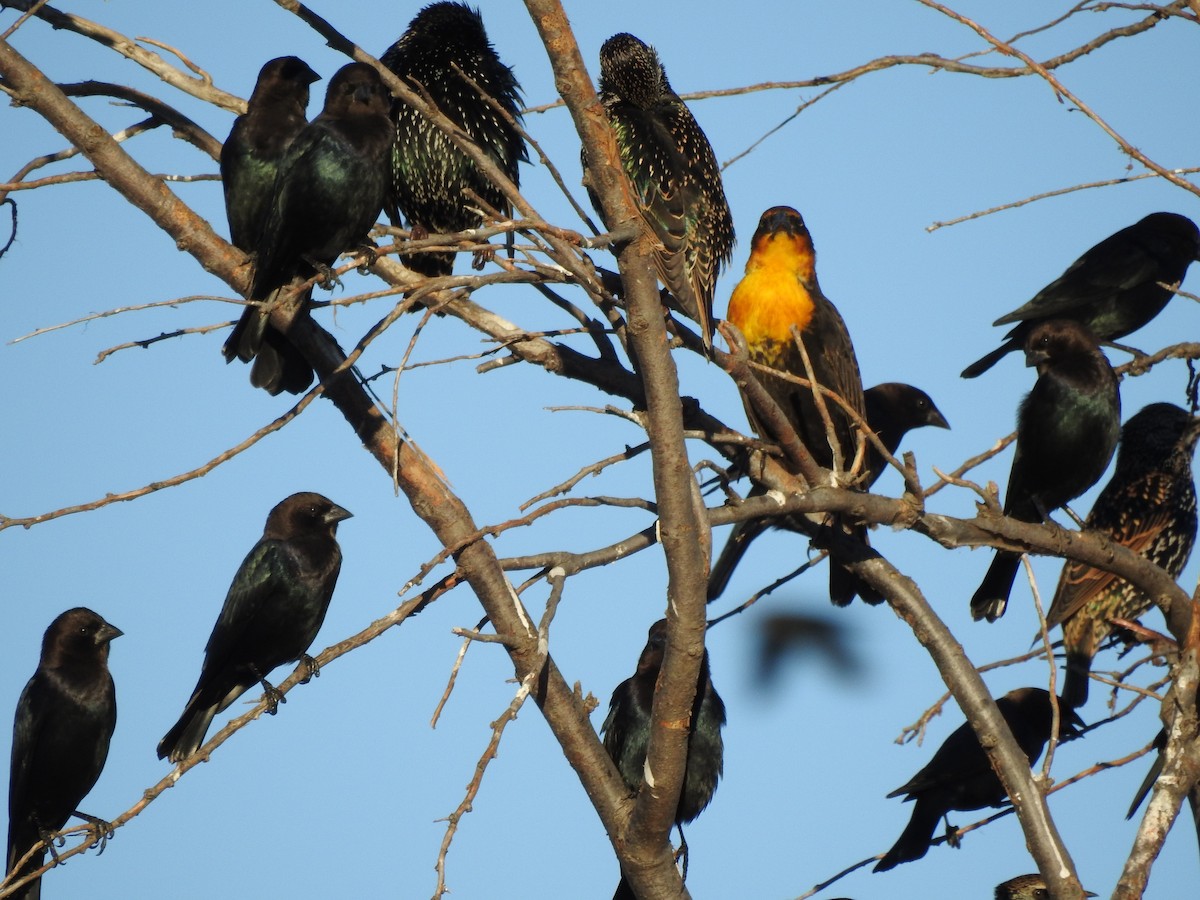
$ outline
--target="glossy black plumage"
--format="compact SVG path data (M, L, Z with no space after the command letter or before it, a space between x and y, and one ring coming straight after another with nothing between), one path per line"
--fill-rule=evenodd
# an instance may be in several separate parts
M1050 894L1045 882L1040 874L1028 874L1015 877L996 886L993 900L1050 900ZM1098 895L1089 891L1084 891L1084 897L1094 897Z
M511 69L503 64L488 39L480 13L463 2L440 2L427 5L413 18L403 36L384 53L380 61L418 93L425 92L443 114L466 132L513 183L519 185L519 162L528 162L527 151L518 129L499 113L455 68L470 79L514 121L521 122L520 87ZM390 192L386 210L394 226L401 226L401 213L412 231L445 234L479 227L484 221L478 202L463 193L470 190L503 216L511 215L511 204L500 189L425 116L398 99L391 108L396 125L396 138L390 156ZM428 277L452 274L455 253L415 253L401 256L405 265Z
M262 536L241 564L230 587L208 643L200 677L182 715L157 746L158 757L179 763L200 748L212 719L257 682L263 684L270 698L275 699L274 689L265 679L275 667L303 657L323 624L343 558L336 538L337 525L352 514L318 493L302 492L290 496L271 509Z
M952 810L967 811L1003 804L1006 793L969 723L964 723L943 742L927 765L906 784L886 796L891 798L902 796L915 802L910 821L896 843L874 868L875 872L886 871L899 864L922 858L926 853L939 821ZM996 700L1000 712L1031 766L1040 755L1051 734L1052 726L1052 709L1049 692L1039 688L1018 688ZM1060 736L1073 736L1075 727L1082 724L1072 711L1062 706L1060 710Z
M1060 277L1040 291L1031 301L993 322L997 326L1016 323L1001 346L966 368L961 377L973 378L988 370L1005 355L1021 348L1031 330L1044 320L1070 318L1086 325L1101 341L1115 341L1141 328L1163 310L1174 293L1158 284L1174 285L1182 281L1191 262L1200 258L1200 232L1191 220L1175 213L1156 212L1108 237L1081 255Z
M658 276L673 297L680 311L698 323L705 346L710 346L713 328L713 296L717 276L732 258L734 230L718 163L707 137L684 102L673 91L657 52L633 35L621 32L605 41L600 52L599 97L616 139L617 147L641 215L657 241L654 255ZM593 205L604 219L602 207L589 187ZM589 163L585 153L583 161L586 183Z
M907 384L891 382L877 385L863 392L866 421L874 430L890 454L894 455L905 435L912 430L924 426L950 428L948 422L929 396L922 390ZM812 527L808 520L790 517L750 520L735 524L720 555L712 568L708 584L708 601L715 600L724 592L733 573L754 539L770 528L777 527L812 536ZM868 447L866 471L862 484L863 489L869 489L886 469L886 460L872 445ZM759 496L764 492L756 487L749 496Z
M650 627L647 643L640 656L635 674L617 686L612 695L609 711L601 728L604 745L626 784L633 791L640 790L645 776L644 767L652 722L651 716L655 687L663 661L666 644L666 622L664 618ZM725 723L725 708L710 679L708 655L705 650L699 673L696 695L692 710L685 777L675 817L676 825L693 821L710 802L723 769L723 745L721 730ZM615 896L632 896L623 878Z
M306 112L312 83L320 78L303 60L289 56L271 60L262 67L245 114L237 118L222 148L220 166L231 243L248 254L256 253L263 230L269 216L277 174L288 147L307 124ZM261 337L279 357L284 372L310 372L302 356L279 333L263 320L258 308L246 309L222 349L227 362L236 357L246 329L252 327L263 329Z
M250 298L263 305L249 306L224 347L226 359L255 360L250 382L275 394L283 390L301 394L314 379L310 365L291 348L281 349L287 337L270 338L268 302L273 300L277 291L297 278L306 279L332 264L341 253L367 241L369 231L381 212L387 187L386 161L395 134L388 114L390 98L375 68L354 62L340 69L329 82L323 111L294 138L280 161L267 220L258 239Z
M1052 320L1039 324L1027 337L1025 349L1027 365L1037 367L1038 379L1019 407L1016 447L1004 505L1004 515L1026 522L1042 522L1053 511L1085 492L1099 480L1112 457L1120 434L1120 402L1117 378L1091 332L1073 320ZM972 618L994 621L1003 615L1020 563L1020 554L998 549L982 583L971 599Z
M1102 491L1085 521L1085 530L1095 531L1133 550L1178 578L1187 563L1196 537L1197 515L1192 459L1200 432L1200 420L1171 403L1155 403L1143 408L1124 425L1114 475ZM1113 630L1111 618L1137 619L1153 605L1150 598L1116 575L1070 560L1064 566L1047 618L1048 626L1062 625L1067 668L1063 691L1064 702L1076 708L1086 703L1091 662L1100 644Z
M15 713L9 789L9 824L6 871L11 872L18 861L35 843L62 829L95 784L105 763L116 722L115 688L108 668L109 644L122 633L88 608L74 608L59 615L45 632L38 667L21 694ZM11 896L25 900L35 900L40 896L41 878ZM44 863L45 849L33 857L22 872L35 870Z

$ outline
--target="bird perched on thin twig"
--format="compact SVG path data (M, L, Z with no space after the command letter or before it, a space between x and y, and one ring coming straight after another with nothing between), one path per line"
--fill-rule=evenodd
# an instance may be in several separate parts
M622 165L642 218L657 242L654 257L659 279L666 286L678 309L698 324L705 347L710 347L713 328L712 302L717 276L733 257L734 229L717 161L707 137L684 102L674 93L656 50L629 33L619 33L606 40L600 51L599 97L615 137ZM589 185L591 202L604 220L603 206ZM590 161L584 152L585 183L590 184Z
M276 177L288 147L307 124L306 112L309 100L310 86L320 78L302 59L290 56L270 60L261 69L245 115L237 118L221 150L220 167L231 243L248 254L255 254L270 212ZM311 372L301 355L279 332L262 320L258 308L248 306L223 349L227 362L234 358L247 328L262 325L262 339L282 361L284 372Z
M436 2L422 8L412 20L403 36L384 53L380 61L417 93L425 95L439 111L470 136L513 184L519 186L519 163L529 161L520 130L520 87L511 69L502 62L489 41L479 12L460 2ZM486 217L468 190L502 216L511 216L511 204L501 189L427 117L398 98L391 107L397 133L390 155L390 191L386 210L393 225L400 226L402 215L416 239L432 233L456 233L480 226ZM452 274L454 252L402 254L403 264L426 277ZM511 256L512 233L506 239Z
M891 382L877 385L864 391L866 419L890 454L895 454L905 434L914 429L927 426L949 429L949 423L926 392L907 384ZM812 536L812 524L806 519L790 516L749 520L735 524L718 559L713 565L708 584L708 601L716 600L724 591L735 568L740 562L752 541L769 528L777 527ZM867 451L866 474L862 482L863 489L869 489L887 468L885 458L871 444ZM764 491L756 487L749 496L760 496Z
M1135 551L1177 579L1185 566L1196 538L1197 516L1192 459L1200 433L1200 419L1169 402L1148 405L1129 420L1123 427L1114 475L1101 492L1084 523L1084 531L1094 531ZM1062 700L1076 709L1087 701L1090 664L1100 644L1114 629L1111 618L1136 619L1154 605L1146 594L1118 576L1078 561L1068 561L1064 566L1047 618L1047 626L1062 625L1067 667Z
M996 886L993 900L1050 900L1050 894L1045 882L1040 874L1028 874L1015 877ZM1097 897L1095 893L1085 890L1084 897Z
M904 785L886 796L890 799L904 795L906 801L916 801L910 821L897 841L874 868L875 872L886 871L902 863L922 858L927 851L938 823L952 810L967 811L1000 805L1006 798L1006 793L970 723L964 723L952 733L938 749L928 764ZM1040 755L1052 732L1052 709L1049 692L1039 688L1019 688L1008 693L995 702L1020 748L1032 765ZM1060 707L1060 739L1075 735L1075 727L1083 725L1073 711ZM947 834L953 833L947 819Z
M865 415L865 402L857 360L847 328L835 306L823 295L817 280L812 238L800 213L789 207L773 207L763 213L753 238L745 275L733 291L728 308L728 319L745 336L750 360L790 376L809 378L792 329L798 329L817 383L840 397L860 417ZM811 388L760 370L754 374L777 403L815 462L822 467L849 469L856 455L859 435L851 417L833 399L822 397L832 428L828 430ZM838 558L830 559L830 599L841 607L858 595L875 604L884 599L841 565ZM866 526L836 524L859 542L866 544ZM748 406L749 421L760 436L770 439L779 437L770 433Z
M1181 283L1191 262L1200 258L1200 232L1190 219L1174 213L1156 212L1106 238L1079 257L1059 278L1044 288L1028 303L994 321L994 326L1016 323L1001 346L963 370L962 378L974 378L991 368L1005 355L1021 348L1031 330L1043 321L1058 318L1074 319L1086 325L1100 341L1114 341L1143 327L1163 310L1174 294L1168 287Z
M653 722L651 717L654 694L666 647L667 625L664 618L651 626L634 675L617 686L612 695L609 711L601 728L604 746L630 790L639 791L645 778L645 761ZM686 769L675 818L677 826L693 821L710 802L723 769L723 743L721 731L726 719L724 705L710 678L708 655L705 651L701 664L689 725ZM633 896L623 877L613 900Z
M311 676L318 674L314 661L305 654L323 623L343 560L335 529L352 514L318 493L304 492L289 496L274 507L268 516L263 535L240 565L227 594L218 619L207 644L201 675L180 719L158 743L157 756L178 763L199 749L213 718L257 682L264 687L272 715L283 697L266 678L277 665L304 658Z
M1112 458L1120 433L1120 402L1117 378L1088 328L1071 320L1050 320L1035 327L1027 336L1025 348L1027 365L1037 367L1038 379L1019 407L1016 446L1004 506L1004 515L1026 522L1044 522L1050 513L1083 493L1098 481ZM984 579L970 601L972 617L993 622L1003 615L1020 563L1021 553L998 549Z
M6 871L13 878L18 861L40 840L46 844L20 869L23 874L42 867L47 849L54 853L53 838L73 814L90 822L101 846L112 831L108 823L77 811L78 805L95 785L106 761L117 715L114 684L108 668L110 642L123 633L90 609L79 607L60 614L45 631L38 667L21 694L15 714L9 788L9 824ZM41 895L40 877L10 896L24 900L37 900Z
M368 233L382 209L387 186L386 161L395 133L389 117L389 98L377 71L369 65L354 62L340 69L330 81L322 112L293 139L279 164L268 215L258 239L254 272L249 297L257 303L248 307L223 348L227 360L254 361L250 382L275 394L283 390L301 394L313 380L312 368L297 351L280 353L276 341L267 341L271 305L279 290L297 279L309 279L315 272L324 276L327 288L333 281L329 267L341 253L367 241Z

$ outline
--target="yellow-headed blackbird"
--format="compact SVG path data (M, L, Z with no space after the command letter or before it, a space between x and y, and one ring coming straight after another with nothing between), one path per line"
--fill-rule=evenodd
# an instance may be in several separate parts
M528 161L526 147L514 122L520 122L520 87L511 69L502 62L489 41L479 12L463 2L437 2L420 9L401 38L384 53L380 61L415 91L427 93L439 111L469 135L512 182L519 185L519 163ZM391 222L399 227L402 215L414 232L455 233L478 227L483 221L478 202L465 193L471 191L504 216L511 214L511 205L505 195L439 128L402 100L392 104L397 136L390 155L391 190L386 207ZM403 264L426 276L451 275L455 254L438 252L402 255ZM512 235L506 238L511 255Z
M1060 317L1082 322L1102 341L1114 341L1141 328L1162 311L1174 293L1159 284L1176 285L1182 281L1191 262L1200 258L1200 232L1192 221L1182 215L1160 212L1148 215L1136 223L1115 233L1085 252L1064 273L1023 306L994 321L994 327L1016 323L1001 346L962 371L963 378L973 378L988 370L1007 354L1021 348L1031 330L1043 321Z
M622 163L643 218L658 242L654 255L659 278L666 286L681 311L698 323L705 346L711 346L713 294L719 271L730 262L734 240L733 222L725 196L720 169L708 139L685 104L673 91L656 50L629 33L611 36L600 49L599 96L615 136ZM604 219L597 196L588 188L594 206ZM586 172L589 164L585 154L583 163Z
M1038 379L1019 407L1016 447L1004 505L1004 514L1026 522L1043 522L1050 513L1083 493L1098 481L1112 458L1120 433L1120 402L1117 378L1089 329L1073 320L1052 320L1040 324L1029 333L1025 347L1027 365L1037 367ZM1003 615L1020 563L1020 554L998 549L981 585L971 599L972 618L994 621Z
M1114 475L1098 497L1085 522L1085 530L1096 531L1144 556L1176 579L1185 567L1197 534L1196 498L1191 462L1200 432L1200 420L1173 404L1157 403L1147 406L1130 419L1123 427ZM1151 598L1118 576L1080 562L1066 562L1046 620L1051 627L1061 624L1068 666L1062 695L1065 703L1077 708L1086 702L1091 662L1101 642L1113 631L1112 618L1135 619L1152 607Z
M1045 882L1040 874L1028 874L1016 877L996 886L993 900L1050 900L1050 894ZM1085 890L1084 897L1097 897L1095 893Z
M838 395L860 416L866 415L861 378L851 339L839 312L820 290L815 269L815 252L810 234L799 212L789 207L774 207L764 212L754 235L745 275L734 290L729 303L728 318L744 334L751 360L793 376L808 377L792 331L793 326L799 331L817 383ZM833 399L823 398L832 426L832 443L810 388L759 371L755 375L785 413L794 430L816 462L826 468L833 468L835 446L843 467L850 468L857 451L858 433L851 419ZM878 594L834 561L830 568L830 599L837 605L847 605L857 593L870 602L882 602ZM749 411L751 423L760 436L775 439ZM866 527L858 526L849 529L857 540L866 541Z

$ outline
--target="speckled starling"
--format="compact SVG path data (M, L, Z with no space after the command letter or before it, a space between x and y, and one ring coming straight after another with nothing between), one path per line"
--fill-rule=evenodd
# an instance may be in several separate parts
M617 686L613 693L608 714L601 728L604 745L626 784L633 792L640 789L645 777L645 762L652 723L651 713L656 685L665 654L667 627L665 618L653 624L649 630L647 643L641 653L635 674ZM721 732L726 720L725 707L710 678L708 655L705 651L701 664L690 721L685 776L675 816L676 825L691 822L702 812L711 800L723 769L723 743ZM627 883L622 879L616 897L629 896Z
M386 190L386 158L395 135L388 114L388 95L376 70L367 64L352 63L339 70L330 81L323 111L293 139L280 163L267 221L259 237L250 297L259 303L248 308L224 347L227 359L255 360L250 382L275 394L283 390L301 394L312 381L313 371L298 353L280 353L277 343L269 339L269 307L277 292L297 277L306 278L327 269L341 253L367 241L369 230L380 214Z
M799 212L789 207L774 207L763 213L753 238L744 276L734 290L729 303L728 318L744 335L751 360L794 377L806 378L806 370L791 330L794 325L800 332L817 383L841 397L860 417L866 414L861 379L851 339L839 312L821 291L816 277L815 252L810 234ZM832 469L835 454L811 388L757 370L756 377L780 406L796 433L819 466ZM834 401L824 398L842 466L848 469L855 457L859 435L849 416ZM837 606L847 605L856 594L873 603L883 599L835 560L830 565L830 598ZM763 438L776 439L749 410L750 423ZM865 544L866 526L839 526Z
M877 385L864 391L866 419L889 452L894 455L904 437L910 430L926 426L949 428L947 420L925 392L908 384L891 382ZM715 600L723 593L733 572L753 540L769 528L777 527L812 536L812 527L808 520L790 517L750 520L735 524L723 549L712 569L708 584L708 601ZM868 449L866 473L861 486L868 490L886 469L886 461L871 444ZM750 496L760 496L764 490L755 487Z
M680 311L698 323L705 346L710 347L713 328L712 300L718 273L730 262L735 234L718 164L709 141L685 103L673 91L657 52L632 34L620 33L607 39L600 50L599 96L615 136L618 150L642 218L657 242L654 255L658 275ZM597 196L589 189L593 205L605 218ZM586 182L589 163L585 153L583 162Z
M384 53L380 61L417 93L426 93L438 110L466 132L513 183L519 185L518 163L528 161L526 147L516 127L479 94L481 90L514 121L520 122L520 87L510 68L503 64L489 41L480 14L463 2L436 2L422 8L412 20L403 36ZM477 201L463 193L470 190L502 215L511 215L511 204L505 196L447 136L420 113L399 99L394 102L392 113L398 130L391 154L391 192L386 210L393 224L400 227L402 215L415 235L453 233L479 227L484 220ZM401 257L405 265L426 277L452 274L454 253L412 253Z
M1117 378L1089 329L1073 320L1050 320L1035 327L1027 336L1025 347L1027 365L1037 367L1038 379L1019 407L1016 447L1004 505L1004 515L1026 522L1044 522L1049 513L1081 495L1099 480L1111 459L1120 435L1120 402ZM971 599L972 618L994 621L1003 615L1020 563L1020 554L998 549L981 585Z
M938 822L952 810L967 811L1003 804L1006 793L971 725L965 722L950 735L935 753L930 762L907 783L886 796L893 798L905 795L905 801L916 800L911 818L899 839L874 868L875 872L887 871L899 864L920 859L926 854ZM1019 688L1008 693L995 702L1017 743L1032 765L1040 755L1052 731L1052 710L1049 692L1040 688ZM1073 736L1075 727L1083 725L1073 712L1063 707L1060 711L1060 736Z
M1028 874L1015 877L996 886L993 900L1050 900L1050 894L1045 882L1040 874ZM1097 897L1095 893L1085 890L1084 897Z
M1178 578L1186 564L1195 541L1197 526L1196 498L1191 462L1200 432L1200 419L1169 403L1153 403L1140 411L1124 425L1114 474L1097 499L1085 522L1085 528L1131 549ZM1101 642L1113 631L1112 618L1137 619L1153 605L1150 598L1120 577L1080 562L1068 561L1064 566L1046 621L1052 627L1061 623L1068 666L1063 691L1064 702L1077 708L1087 701L1090 664Z
M1104 239L1077 259L1063 274L1023 306L994 321L995 327L1016 323L1001 346L962 371L963 378L973 378L985 372L1007 354L1021 348L1033 327L1051 318L1068 318L1084 323L1102 341L1114 341L1141 328L1162 311L1174 293L1158 283L1174 285L1182 281L1191 262L1200 258L1200 232L1192 221L1181 215L1158 211Z

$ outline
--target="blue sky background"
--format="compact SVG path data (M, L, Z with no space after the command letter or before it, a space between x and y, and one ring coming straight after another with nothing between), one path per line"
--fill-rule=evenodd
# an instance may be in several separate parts
M929 233L930 223L1056 188L1135 173L1109 137L1036 78L993 80L903 67L869 75L815 105L724 174L740 243L716 293L719 316L742 270L759 213L778 203L798 207L814 235L821 284L849 324L866 384L903 379L930 391L954 430L917 432L908 443L927 482L1011 432L1017 403L1034 378L1013 356L974 382L956 374L1001 338L989 322L1024 302L1096 241L1158 209L1200 218L1196 196L1156 180L1076 193ZM509 660L498 647L472 647L437 730L428 725L460 645L449 629L476 623L482 611L463 588L295 690L278 716L249 726L120 832L103 857L80 856L47 877L46 897L430 897L439 843L499 715L515 693ZM222 330L94 359L112 345L235 318L230 292L101 182L19 193L20 233L0 267L0 405L5 447L0 514L23 517L94 499L197 467L285 411L289 402L249 388L247 368L221 362ZM0 535L5 622L0 632L0 718L8 716L35 664L42 631L62 609L87 604L126 632L111 653L121 713L107 768L83 809L114 818L170 770L153 749L188 697L227 585L274 503L296 490L319 490L356 513L339 531L346 564L315 653L395 608L398 591L440 548L328 402L320 402L286 428L202 479L134 501ZM708 634L714 681L728 704L726 775L710 808L688 831L693 896L790 898L894 842L911 808L883 796L918 770L963 716L952 703L931 725L924 747L893 742L944 689L929 658L888 608L831 609L820 570ZM974 33L915 2L610 3L566 5L593 77L602 40L624 29L657 46L679 93L835 73L884 54L935 52L951 58L982 49ZM626 421L551 406L603 406L611 398L526 366L479 374L467 360L406 372L399 386L400 419L483 524L514 518L522 501L643 437ZM511 726L449 853L448 886L461 898L610 897L618 871L603 829L533 704ZM1138 147L1165 166L1197 165L1200 125L1188 102L1200 77L1196 26L1178 20L1106 47L1059 71L1060 78ZM296 18L269 2L125 2L63 6L132 36L148 36L180 48L222 88L246 97L264 60L296 53L321 73L310 114L343 59ZM648 626L664 612L664 565L658 549L570 580L552 632L552 651L566 678L598 697L597 728L613 687L632 672ZM876 532L872 542L919 585L978 665L1024 652L1037 625L1027 585L1017 585L1007 617L993 626L971 622L966 605L991 552L945 551L915 534ZM863 869L818 896L862 899L989 897L996 882L1035 869L1013 817L881 876ZM1088 889L1110 893L1136 831L1122 816L1148 760L1057 793L1049 804ZM11 43L60 83L94 78L130 84L163 97L223 140L234 117L168 88L135 64L84 39L32 20ZM864 667L853 679L811 656L791 660L771 686L756 679L758 628L769 613L802 612L842 623ZM563 511L495 542L500 555L604 546L651 524L643 512ZM816 92L772 91L693 104L720 161L739 153ZM491 2L482 9L490 35L534 106L555 99L550 67L523 5ZM1148 707L1056 754L1057 779L1144 745L1158 729L1155 709ZM311 3L362 47L379 55L404 29L418 4ZM0 110L0 179L65 143L34 112ZM805 549L793 536L774 534L754 545L717 612L796 566ZM1197 858L1192 825L1184 819L1168 839L1146 897L1168 900L1195 889ZM745 425L736 387L715 367L679 353L683 389L733 426ZM214 173L217 165L161 129L127 145L151 172ZM958 8L1003 38L1042 24L1067 4L965 2ZM489 288L476 298L532 331L571 324L531 288ZM578 139L562 109L525 120L579 198ZM437 319L421 333L413 360L442 360L485 350L478 335L452 319ZM1187 367L1175 361L1121 388L1126 417L1157 399L1182 403ZM1020 46L1042 60L1132 17L1086 13ZM1200 312L1182 298L1129 341L1147 351L1194 337ZM647 496L650 460L640 458L580 484L578 495ZM542 168L522 169L525 194L550 222L579 227ZM96 311L197 295L207 300L104 319L15 344L13 338ZM346 346L390 308L378 302L317 315ZM417 322L409 316L373 345L362 370L398 363ZM173 188L224 235L220 184L203 182ZM1048 680L1045 662L989 673L993 693ZM93 98L84 108L114 130L143 116ZM971 516L974 496L954 489L930 501L938 513ZM1034 566L1047 603L1061 563L1043 558ZM972 474L1005 483L1008 452ZM1104 717L1104 691L1096 687L1084 719ZM352 274L339 297L380 286ZM546 595L539 586L524 597L536 616ZM897 493L899 476L887 474L876 489Z

